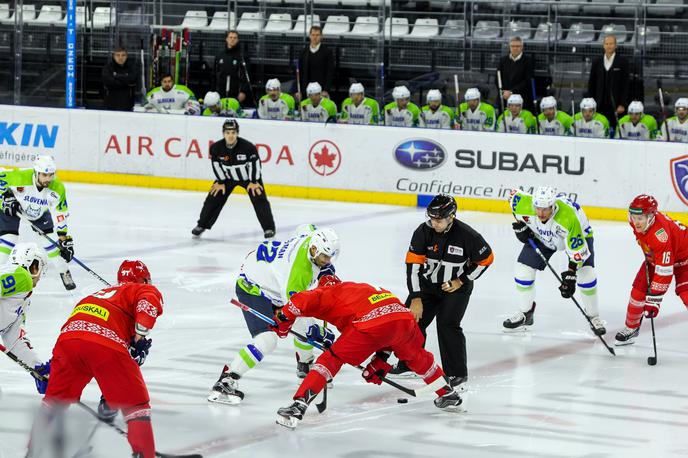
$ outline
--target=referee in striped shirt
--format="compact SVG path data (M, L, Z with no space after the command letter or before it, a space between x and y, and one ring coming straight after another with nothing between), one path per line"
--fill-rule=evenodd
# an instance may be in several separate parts
M224 138L214 143L210 149L212 168L216 178L204 202L197 225L192 231L193 237L199 237L204 231L212 228L228 198L236 186L244 187L248 194L264 233L265 238L275 237L275 225L270 205L265 192L262 179L261 162L255 145L243 138L239 137L239 125L235 119L226 119L222 127Z

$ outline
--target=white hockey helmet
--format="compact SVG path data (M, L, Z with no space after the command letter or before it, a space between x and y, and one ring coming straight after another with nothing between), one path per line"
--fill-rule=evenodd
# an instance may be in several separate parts
M551 108L557 108L557 102L554 96L547 96L542 99L540 103L540 109L543 110Z
M551 187L547 186L539 186L535 191L533 195L533 207L538 208L549 208L553 206L556 200L556 196L557 194L555 189Z
M56 164L54 160L51 156L47 155L40 155L34 160L33 165L34 171L38 173L51 174L56 173Z
M392 95L394 100L402 99L406 99L410 98L410 93L409 89L405 86L395 86L392 92Z
M464 97L465 101L476 100L480 100L481 96L480 92L478 88L473 87L466 90Z
M209 93L208 91L203 99L204 105L207 107L216 106L220 104L220 102L221 98L219 92L209 91Z
M349 94L364 94L364 86L360 83L354 83L350 86L349 90Z
M521 95L517 94L511 94L508 99L507 101L507 105L523 105L523 99Z
M306 91L308 96L321 93L322 89L321 85L317 82L312 82L308 84Z
M305 223L307 224L302 224L298 226L295 230L294 235L298 237L301 236L306 236L310 235L319 229L318 228L315 224Z
M191 99L186 102L184 114L189 115L193 115L193 116L202 114L201 113L201 108L200 104L197 100L193 99Z
M440 91L436 89L433 89L429 90L426 96L426 100L428 103L432 101L442 101L442 95Z
M332 259L336 258L340 250L340 246L339 237L333 229L329 228L323 228L315 231L311 236L309 248L309 255L311 247L315 247L315 253L313 257L323 254L332 258Z
M597 106L597 104L594 98L583 98L580 103L580 109L583 110L589 109L594 110L596 110Z
M678 98L675 103L675 109L683 108L687 108L688 110L688 98L682 97L683 98Z
M24 267L33 278L40 278L47 270L47 266L48 260L44 250L36 245L35 243L17 243L12 250L9 256L9 263L12 264ZM37 273L33 274L31 271L31 266L35 263L37 263Z
M281 90L281 83L278 78L274 78L268 80L265 87L266 91L277 90Z
M629 104L628 108L628 112L629 114L636 113L643 113L644 111L644 107L641 101L633 101Z

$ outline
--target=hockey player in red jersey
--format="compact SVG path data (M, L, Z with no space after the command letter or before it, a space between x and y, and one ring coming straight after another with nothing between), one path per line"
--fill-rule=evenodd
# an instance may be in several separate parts
M292 405L278 410L277 423L293 429L302 418L308 406L329 380L337 374L343 364L359 365L371 355L375 354L362 373L363 378L370 383L381 384L382 379L392 367L386 360L392 351L437 392L435 404L438 408L456 410L462 401L458 393L451 388L443 371L435 362L432 354L423 348L424 338L411 312L389 291L363 283L343 282L333 275L322 276L316 289L295 294L283 308L277 310L275 316L276 326L272 328L281 337L286 337L296 317L312 317L324 320L333 325L341 332L341 336L320 356L294 395ZM314 331L319 328L314 324L309 331L309 337L313 338ZM334 336L324 336L320 333L320 338L331 342Z
M140 261L126 261L122 262L118 272L118 285L104 289L84 298L76 305L62 329L53 351L52 368L47 390L43 403L47 410L78 401L85 386L95 378L110 408L115 411L121 409L128 426L128 439L135 457L154 458L155 454L153 431L150 419L151 411L148 392L139 367L144 362L152 341L146 337L163 311L161 292L151 284L151 276L145 264ZM103 411L102 400L99 411ZM34 425L34 431L41 430Z
M658 211L658 203L654 197L643 194L634 198L629 207L629 222L639 245L645 254L646 260L641 266L634 280L626 316L625 328L616 334L616 345L625 345L633 343L638 334L643 314L648 318L657 316L663 296L667 292L673 276L676 280L675 292L688 308L688 231L685 226Z

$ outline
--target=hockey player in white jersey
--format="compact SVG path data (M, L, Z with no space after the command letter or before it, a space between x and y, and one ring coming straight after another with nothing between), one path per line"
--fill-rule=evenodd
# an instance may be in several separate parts
M521 95L517 94L511 94L507 101L507 109L498 117L496 128L498 132L529 134L536 134L537 121L530 111L523 109L523 99Z
M644 107L641 101L632 101L628 106L628 114L620 119L616 130L615 137L627 140L640 140L642 141L655 140L657 133L657 124L655 119L651 116L644 113Z
M187 87L183 85L175 84L172 74L167 74L162 77L160 86L152 89L147 95L147 102L144 108L148 111L156 111L160 113L165 113L180 114L184 113L187 107L187 102L196 99L194 93Z
M662 124L658 138L659 140L666 141L688 143L688 98L679 98L675 103L675 115L669 118Z
M427 105L423 106L419 116L419 127L442 129L452 129L454 126L454 120L455 116L453 110L442 104L442 95L440 91L436 89L428 90L426 97Z
M596 101L592 98L583 98L580 103L580 112L575 114L574 119L574 135L578 137L595 138L609 138L609 123L606 117L596 111L597 105Z
M414 103L410 102L410 92L406 86L398 86L393 89L392 95L395 101L388 104L384 107L384 115L385 125L399 127L416 127L418 124L420 109Z
M236 295L240 302L268 316L273 316L273 306L281 307L287 303L292 294L312 288L316 285L320 276L335 273L332 263L339 253L340 247L339 239L334 229L326 228L309 231L316 228L312 227L283 242L277 241L265 241L247 255L236 283ZM212 389L207 401L225 404L239 404L244 397L244 393L238 390L238 380L249 370L253 368L275 349L278 339L277 335L268 329L266 323L245 311L244 316L253 341L240 350L229 364L224 367L219 379ZM314 362L313 347L309 343L294 339L297 362L297 376L304 379ZM304 335L310 335L311 326L315 323L310 319L297 319L293 329Z
M349 93L350 97L343 101L340 116L339 123L361 125L375 125L379 124L380 117L379 110L379 105L377 101L371 98L365 97L364 86L360 83L354 83L350 86Z
M260 119L281 120L290 120L294 119L295 111L295 103L294 99L291 95L281 92L281 83L276 77L267 81L265 88L267 93L259 99L257 112Z
M13 248L7 263L0 266L0 333L5 347L27 365L35 369L42 375L49 376L50 368L50 362L42 362L31 345L25 327L25 320L30 304L30 297L35 287L47 269L47 258L43 250L33 243L18 243ZM48 382L35 379L36 385L40 394L44 394L47 387Z
M494 131L495 127L495 111L493 106L481 101L481 95L479 89L474 87L467 90L464 96L465 102L460 104L458 108L459 120L462 130L475 131Z
M324 123L337 117L337 105L328 98L323 96L322 86L316 82L312 82L308 84L306 91L309 98L301 102L300 106L301 110L301 120L309 122L319 122Z
M565 136L571 135L571 127L574 120L566 113L557 109L557 100L552 96L547 96L542 99L540 103L541 112L538 116L539 132L542 135Z

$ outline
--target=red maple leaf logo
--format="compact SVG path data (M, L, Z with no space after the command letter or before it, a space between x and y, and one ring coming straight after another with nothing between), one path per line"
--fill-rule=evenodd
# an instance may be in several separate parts
M314 153L314 157L316 162L314 167L326 167L333 168L335 159L337 158L337 154L330 154L327 146L323 146L323 147L320 153Z

